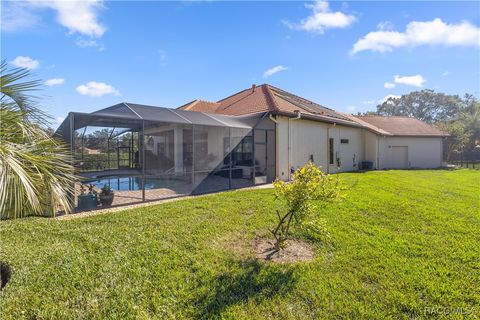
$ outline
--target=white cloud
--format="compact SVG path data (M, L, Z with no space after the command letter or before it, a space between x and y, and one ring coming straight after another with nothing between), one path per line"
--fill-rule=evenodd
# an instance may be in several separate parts
M395 88L395 84L394 83L386 82L384 84L384 88L391 89Z
M330 11L329 5L327 1L319 0L312 4L306 4L305 7L312 9L312 14L306 18L301 20L300 23L293 23L286 21L282 22L292 29L304 30L308 32L313 32L319 34L324 34L325 29L334 28L345 28L349 26L357 20L355 16L346 14L339 11L334 12Z
M15 31L31 28L37 25L40 19L37 15L33 14L31 9L28 3L23 1L2 1L1 6L1 17L0 21L1 25L1 29L3 32L8 31L6 32Z
M78 38L75 43L78 46L83 48L92 47L97 47L99 51L104 51L105 49L104 45L97 42L97 41L90 39Z
M92 81L85 84L81 85L76 88L76 91L81 94L90 96L95 97L99 97L108 94L120 95L119 91L112 86L102 82L98 82Z
M449 71L444 71L442 74L442 76L447 76L451 74Z
M263 75L264 78L267 78L279 72L283 71L288 70L288 68L281 65L279 65L274 67L273 67L265 71Z
M53 78L51 79L50 79L46 81L45 80L45 85L50 86L60 85L64 83L65 81L65 79L61 78Z
M392 98L397 99L401 97L402 96L390 94L386 96L382 99L377 102L381 104L385 102L390 98Z
M377 28L380 30L393 30L394 28L394 26L392 22L388 21L383 21L377 24Z
M57 13L57 22L68 29L70 33L78 33L92 37L98 37L102 36L106 29L98 20L98 11L103 8L103 0L30 0L29 2L33 7L42 8L49 8L55 10Z
M82 47L94 47L98 46L98 43L94 40L89 39L85 39L79 38L81 39L77 39L76 44L77 46Z
M403 76L395 75L394 78L394 82L398 84L402 84L407 85L418 87L422 87L423 85L426 81L423 77L422 75L418 74L419 75L409 76Z
M39 63L38 60L33 59L27 56L17 56L14 60L10 62L13 65L17 67L24 68L31 70L33 70L39 67Z
M406 26L405 32L382 30L371 32L360 39L355 43L351 51L351 55L363 51L368 50L380 52L391 52L394 48L405 47L415 47L423 45L460 46L480 46L480 28L466 21L456 24L450 24L443 22L440 18L425 22L413 21Z
M358 108L355 106L347 106L346 109L348 112L353 112Z
M63 117L57 117L56 119L58 124L60 124L66 119Z

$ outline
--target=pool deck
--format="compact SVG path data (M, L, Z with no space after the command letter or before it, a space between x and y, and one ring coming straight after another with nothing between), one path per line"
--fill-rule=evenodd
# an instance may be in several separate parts
M99 215L127 210L136 208L145 207L176 201L180 201L193 198L213 196L215 194L191 195L187 195L183 196L177 194L169 198L164 198L160 200L153 200L146 202L141 202L131 203L134 201L126 202L123 204L133 203L129 205L124 205L120 204L116 206L108 207L104 209L100 208L94 210L71 214L66 214L57 216L53 219L66 220L80 218L84 218ZM228 192L239 192L243 190L274 188L272 184L264 184L240 189L232 190L221 191L221 193ZM140 192L140 197L136 194L126 194L123 198L121 195L120 198L130 199L138 201L142 201L141 195L141 191L124 191L127 192ZM158 196L154 194L149 194L149 199L151 195L154 199L158 199ZM147 191L159 191L162 189L155 189L153 190L146 190L146 198L147 196Z

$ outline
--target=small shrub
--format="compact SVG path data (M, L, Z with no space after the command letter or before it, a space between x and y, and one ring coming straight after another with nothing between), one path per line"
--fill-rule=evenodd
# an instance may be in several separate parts
M316 239L321 238L326 234L326 227L325 220L320 217L318 209L322 205L339 197L341 189L339 185L339 181L338 176L334 178L333 176L322 172L320 167L316 166L313 162L309 161L304 167L298 169L293 175L292 181L288 183L278 180L273 183L275 190L275 198L285 206L286 211L282 214L277 210L278 222L275 228L271 231L275 239L275 249L278 250L282 249L289 237L290 229L292 222Z

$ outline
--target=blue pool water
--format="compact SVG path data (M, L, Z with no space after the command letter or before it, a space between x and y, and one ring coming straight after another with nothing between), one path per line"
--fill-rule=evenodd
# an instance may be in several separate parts
M97 186L95 187L101 188L105 185L109 185L113 190L126 191L137 190L141 190L141 177L108 177L94 180L90 180L84 183L93 184ZM166 179L156 178L158 179L150 178L145 178L145 188L147 189L168 188L172 188L180 186L185 184L186 182L180 180Z

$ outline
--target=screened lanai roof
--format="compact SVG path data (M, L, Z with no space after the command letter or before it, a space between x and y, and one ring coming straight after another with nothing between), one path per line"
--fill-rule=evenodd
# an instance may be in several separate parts
M252 119L257 119L260 115L243 117L237 116L229 116L214 114L209 114L201 112L196 112L180 110L144 105L129 103L121 103L89 114L96 117L118 117L132 119L144 120L158 122L176 123L185 124L193 124L211 126L220 126L244 128L252 128Z
M70 132L87 126L129 128L133 130L141 131L143 122L152 122L167 123L186 124L240 128L250 129L254 127L258 120L263 117L266 113L260 113L242 116L231 116L173 109L153 106L128 103L122 103L90 113L85 113L71 112L58 128L55 134L61 137L68 142L70 138Z

